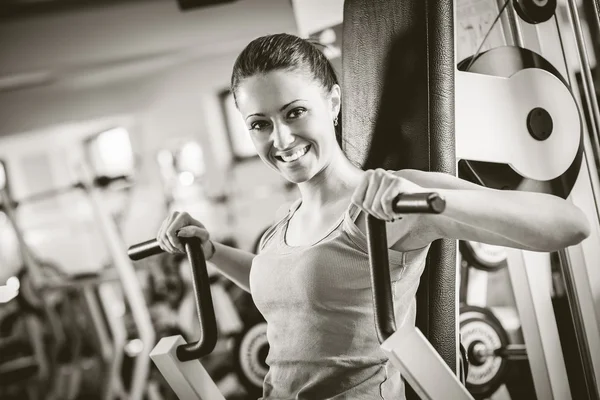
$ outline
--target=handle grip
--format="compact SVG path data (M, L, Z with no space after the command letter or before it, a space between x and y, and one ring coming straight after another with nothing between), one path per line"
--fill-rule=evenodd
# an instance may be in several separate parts
M376 329L379 340L381 344L392 335L396 330L389 263L386 223L371 215L367 215L366 227L369 252L369 260ZM438 193L416 193L414 194L400 194L393 200L393 208L395 212L407 214L414 213L432 213L439 214L445 210L445 201Z
M438 214L443 212L445 208L445 201L439 194L434 192L435 193L414 193L400 194L393 200L392 207L393 211L397 213L407 214L422 213L429 213Z
M152 239L138 244L132 245L128 250L128 256L131 260L136 261L149 257L160 254L164 252L160 247L156 239Z
M196 342L179 346L176 353L179 360L183 362L201 358L213 351L217 341L217 327L205 258L199 238L191 237L193 238L181 238L187 254L191 270L193 287L197 309L198 317L200 324L200 339ZM131 246L128 250L128 256L133 260L138 260L162 253L163 251L159 246L157 240L153 239L148 241Z

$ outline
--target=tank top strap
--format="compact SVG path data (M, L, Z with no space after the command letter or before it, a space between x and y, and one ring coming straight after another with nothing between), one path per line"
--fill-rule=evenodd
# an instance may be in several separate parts
M259 245L259 254L278 231L280 227L287 223L287 222L298 208L301 203L301 199L298 199L292 203L288 209L288 212L278 220L268 229L264 232L260 240Z
M356 222L356 220L358 217L361 211L361 209L353 203L350 203L346 213L346 217L349 218L352 222Z

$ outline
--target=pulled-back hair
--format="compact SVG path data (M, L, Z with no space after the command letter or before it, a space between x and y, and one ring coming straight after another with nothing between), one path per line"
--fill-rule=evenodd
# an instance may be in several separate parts
M277 70L284 70L308 72L313 79L323 87L326 91L330 91L335 84L339 84L334 68L322 52L312 43L307 40L290 34L280 33L257 38L248 44L236 59L233 69L231 80L231 90L235 100L238 87L242 80L258 74L262 74ZM337 142L342 148L341 121L341 106L338 115L338 123L335 128Z

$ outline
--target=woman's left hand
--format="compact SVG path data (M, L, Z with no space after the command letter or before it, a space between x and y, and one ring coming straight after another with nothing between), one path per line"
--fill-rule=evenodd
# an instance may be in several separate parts
M367 213L372 215L382 220L393 222L395 220L401 218L401 214L395 213L392 209L392 203L395 197L402 193L419 193L428 191L422 187L408 180L397 175L392 171L387 171L380 168L375 170L368 170L364 173L360 183L355 190L351 201L358 207Z

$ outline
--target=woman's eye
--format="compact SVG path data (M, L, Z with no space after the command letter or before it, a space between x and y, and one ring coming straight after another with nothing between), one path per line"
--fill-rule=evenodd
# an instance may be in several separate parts
M288 117L291 118L297 118L304 114L306 111L306 109L302 108L295 108L288 113Z
M261 130L265 128L268 124L266 122L262 121L255 121L257 122L253 122L250 126L250 130Z

